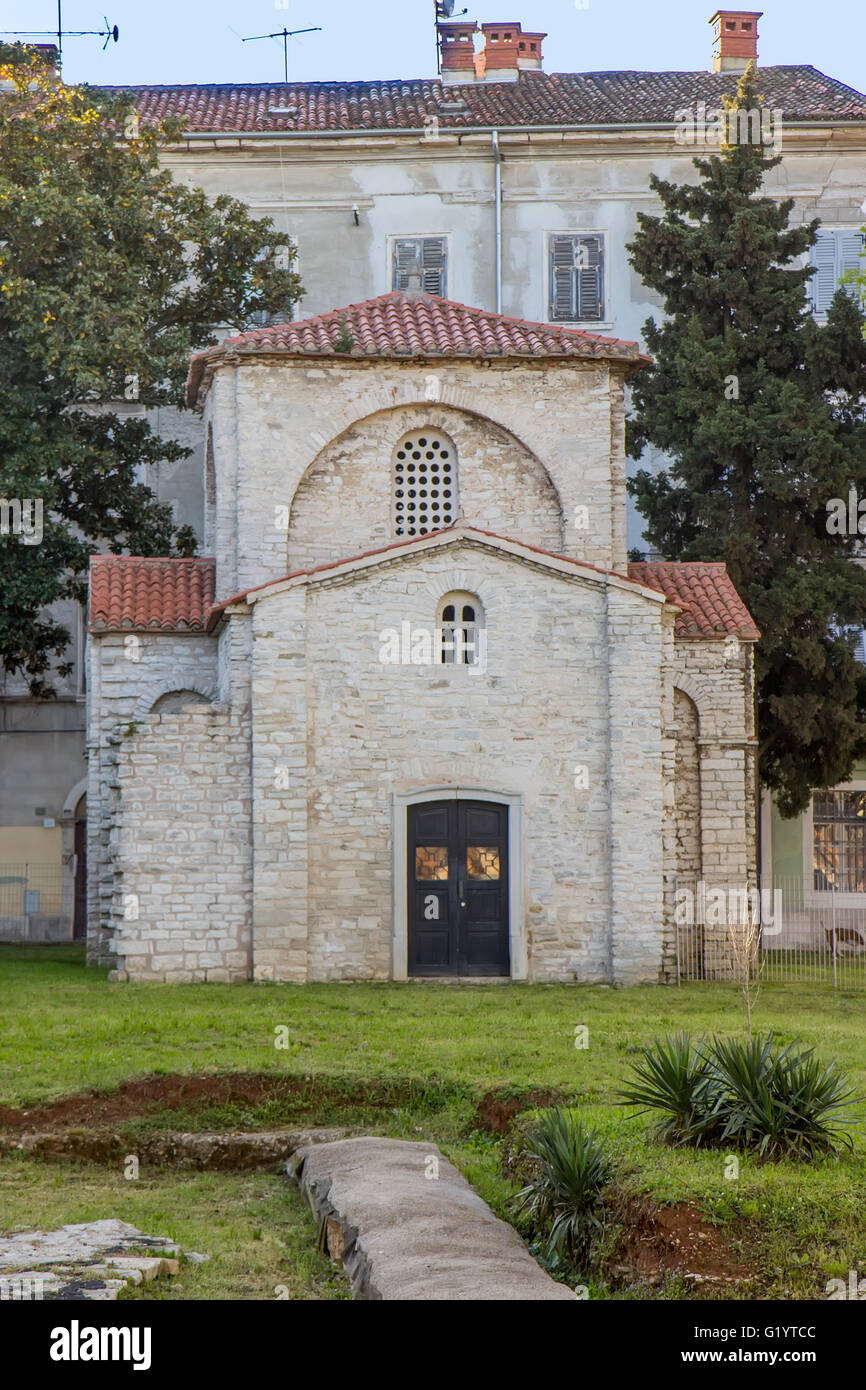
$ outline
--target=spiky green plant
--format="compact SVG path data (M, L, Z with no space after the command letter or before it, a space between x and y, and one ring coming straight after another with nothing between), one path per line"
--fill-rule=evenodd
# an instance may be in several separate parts
M722 1140L749 1149L762 1157L807 1159L835 1151L838 1144L852 1148L852 1139L841 1127L856 1118L855 1090L834 1061L826 1065L814 1056L813 1049L796 1051L789 1045L774 1055L772 1034L749 1041L715 1039L710 1054L724 1092L725 1124Z
M638 1107L639 1113L647 1111L659 1112L661 1116L653 1128L654 1136L670 1144L697 1146L712 1144L720 1138L725 1122L722 1097L716 1072L702 1047L682 1032L657 1040L641 1050L641 1059L632 1065L638 1081L620 1092L621 1103Z
M613 1165L606 1143L571 1112L556 1108L545 1111L531 1132L528 1157L534 1168L533 1177L514 1199L517 1209L535 1229L543 1233L548 1257L568 1257L574 1261L588 1254L594 1241L605 1230L600 1201L602 1192L613 1176Z

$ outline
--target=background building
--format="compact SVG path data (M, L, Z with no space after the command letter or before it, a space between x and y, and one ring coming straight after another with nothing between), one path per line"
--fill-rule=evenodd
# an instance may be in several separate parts
M302 318L398 289L418 289L527 320L590 329L621 339L640 341L643 323L661 307L627 262L638 211L659 212L648 183L652 172L679 183L696 177L690 161L714 146L683 143L684 115L693 115L695 140L759 49L758 12L718 11L704 62L694 71L546 74L542 35L513 23L481 25L482 51L476 55L473 21L440 24L442 77L373 82L146 87L134 89L142 119L179 115L187 121L186 135L164 157L175 178L199 185L211 196L229 192L275 223L295 249L306 294L295 314ZM76 672L53 705L34 704L20 684L8 679L0 697L0 935L71 932L76 888L83 894L82 790L84 771L82 620L72 614ZM822 315L845 271L860 263L866 170L866 96L807 66L759 65L760 87L783 162L768 178L768 193L795 199L794 220L822 219L811 306ZM155 425L192 445L187 462L153 468L143 480L203 537L205 460L201 421L196 415L170 412ZM629 503L629 546L640 545L641 522Z

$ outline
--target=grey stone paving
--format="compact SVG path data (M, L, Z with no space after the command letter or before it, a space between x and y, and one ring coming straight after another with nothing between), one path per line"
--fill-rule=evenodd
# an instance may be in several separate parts
M70 1224L53 1231L25 1230L0 1237L0 1300L54 1299L116 1299L121 1289L163 1276L178 1274L180 1247L166 1237L147 1235L128 1223L113 1218L93 1222ZM186 1258L200 1260L208 1257L190 1252Z

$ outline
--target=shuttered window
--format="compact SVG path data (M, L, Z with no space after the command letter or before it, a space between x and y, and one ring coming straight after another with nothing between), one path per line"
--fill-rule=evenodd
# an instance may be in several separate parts
M551 236L549 242L549 320L602 320L604 316L604 241L601 235L556 234Z
M448 250L446 237L414 237L410 238L395 238L392 245L392 290L419 290L447 298L448 291L447 274Z
M816 270L811 281L810 292L812 313L826 314L836 291L847 271L861 271L864 267L864 237L861 232L853 230L819 230L817 242L811 250L811 263ZM855 295L856 286L842 286Z

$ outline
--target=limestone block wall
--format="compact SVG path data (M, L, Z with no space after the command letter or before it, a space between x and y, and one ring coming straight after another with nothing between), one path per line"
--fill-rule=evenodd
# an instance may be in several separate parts
M626 565L622 377L610 363L423 363L280 360L226 361L217 368L206 402L206 425L212 426L215 505L205 544L217 557L217 598L278 578L332 544L343 557L369 548L371 524L377 537L385 524L384 493L390 481L392 448L405 426L434 416L456 430L466 450L466 498L483 530L493 524L536 544L535 536L571 557L624 572ZM316 492L332 506L346 540L324 536L322 515L315 516ZM368 465L354 464L356 442L364 449ZM296 503L295 546L292 551L289 521ZM522 490L519 508L514 483L518 473Z
M632 589L610 588L607 592L606 640L608 672L609 763L608 798L610 823L611 925L611 978L624 985L658 981L661 964L663 924L663 751L662 738L663 658L664 652L661 611Z
M523 808L524 900L511 906L525 924L530 979L608 981L613 968L624 982L658 978L661 950L661 606L636 592L606 594L604 584L554 575L547 569L466 542L442 550L399 556L354 576L310 581L261 600L254 607L254 812L255 857L254 970L257 978L326 980L388 979L394 966L394 796L457 787L518 796ZM440 596L459 587L480 596L488 624L487 670L384 664L379 659L383 629L433 625Z
M189 707L177 713L149 715L117 745L116 786L113 790L112 856L114 879L110 913L118 978L171 982L244 980L249 977L251 940L250 727L248 718L221 707Z
M115 875L113 839L117 831L115 797L118 790L118 770L121 746L161 698L174 691L187 690L212 701L216 695L216 641L202 635L109 632L91 634L88 644L87 712L88 737L87 838L88 846L87 875L88 906L87 963L108 967L117 965L113 950Z
M669 671L674 700L674 721L670 731L676 744L675 803L676 845L668 857L668 870L674 873L679 887L693 890L698 881L728 893L756 885L757 843L755 780L757 753L755 714L753 644L722 637L715 639L678 639ZM672 959L676 934L672 903L667 903L667 955ZM721 948L726 942L726 927L707 928L707 941ZM687 941L682 948L688 953L691 948Z
M287 570L291 571L341 559L394 543L392 462L394 446L408 431L435 431L444 440L456 464L457 521L560 553L563 546L563 518L556 492L543 466L513 435L471 413L438 406L418 405L377 413L348 430L322 452L300 482L292 501L288 541Z

